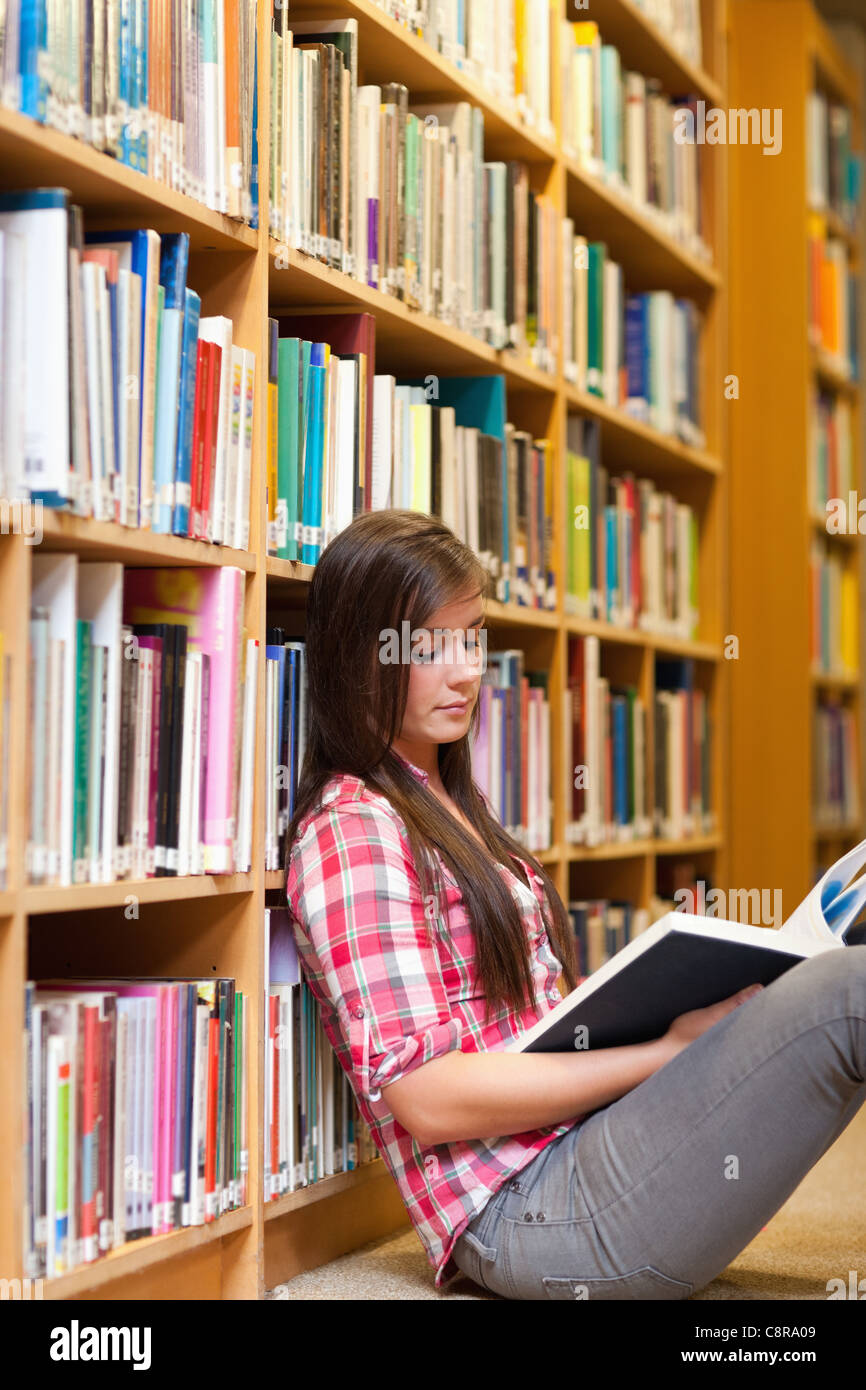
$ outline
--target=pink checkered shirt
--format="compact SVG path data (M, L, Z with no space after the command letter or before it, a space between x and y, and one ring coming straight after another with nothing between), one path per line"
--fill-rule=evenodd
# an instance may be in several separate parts
M581 1116L550 1128L421 1148L389 1110L386 1085L450 1051L501 1050L537 1020L531 1007L520 1013L503 1007L484 1025L484 1000L475 981L473 936L459 886L438 853L434 857L444 878L447 933L434 903L428 919L404 823L388 800L355 776L335 775L323 789L319 805L302 820L291 850L287 880L287 897L305 977L320 1006L324 1030L353 1086L358 1105L434 1267L436 1287L458 1272L450 1253L459 1233L507 1179L525 1167L552 1141L569 1130ZM544 1013L561 999L555 983L562 969L549 944L542 880L525 864L532 892L502 864L498 866L519 903L530 944L535 997ZM428 774L402 758L402 762L426 784Z

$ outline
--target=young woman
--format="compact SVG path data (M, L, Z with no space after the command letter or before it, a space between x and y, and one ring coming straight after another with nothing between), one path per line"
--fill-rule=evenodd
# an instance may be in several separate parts
M649 1043L569 1054L506 1053L503 1048L558 1002L557 979L575 985L573 940L565 910L544 867L503 829L471 777L470 739L484 664L484 572L474 554L433 516L395 510L361 515L327 546L315 568L306 608L310 733L290 838L286 890L306 978L321 1007L323 1024L433 1266L437 1287L459 1270L506 1299L681 1299L717 1276L767 1222L866 1100L866 944L829 952L797 965L771 985L680 1016L663 1036Z

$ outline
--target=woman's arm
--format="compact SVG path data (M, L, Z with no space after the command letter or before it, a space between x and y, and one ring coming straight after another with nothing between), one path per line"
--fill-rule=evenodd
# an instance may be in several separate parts
M405 1128L422 1148L444 1143L520 1133L558 1124L599 1108L627 1093L667 1062L674 1053L664 1038L641 1044L572 1053L450 1052L383 1087L383 1096L399 1124Z
M604 1106L630 1091L762 987L755 984L715 1004L679 1015L661 1038L641 1044L569 1053L451 1052L386 1085L387 1101L398 1123L408 1130L420 1147L520 1132L558 1124Z

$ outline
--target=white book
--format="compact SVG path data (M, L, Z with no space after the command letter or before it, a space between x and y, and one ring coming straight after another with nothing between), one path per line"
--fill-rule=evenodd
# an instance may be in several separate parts
M121 639L123 592L123 565L114 562L96 563L79 563L78 576L78 617L93 622L92 643L106 648L105 721L105 753L101 795L104 811L100 845L90 847L94 856L95 882L107 883L114 880L114 850L116 839L119 787L119 753L122 644Z
M339 359L337 392L339 427L338 445L336 453L332 523L333 534L339 534L352 520L354 484L355 424L357 385L357 363L352 359Z
M118 403L119 416L118 429L119 447L118 470L120 478L120 523L129 526L138 526L140 451L141 349L141 304L142 282L140 275L121 268L118 273L118 328L120 360Z
M197 683L201 663L195 659L197 654L187 653L185 665L181 757L181 772L178 817L178 853L177 876L187 876L190 871L192 786L193 766L193 755L192 744L195 722L194 712L197 699Z
M371 497L371 510L383 510L392 506L391 489L393 464L394 420L396 380L394 376L377 373L374 377ZM416 458L416 471L419 462Z
M2 355L2 369L0 373L0 453L4 482L4 495L11 499L26 499L29 495L25 470L26 405L27 401L26 384L26 270L27 242L22 230L10 225L5 231L0 230L3 241L2 266L0 270L0 292L2 296L2 316L0 320L0 351Z
M66 191L49 189L0 197L0 231L21 233L26 243L24 271L24 362L25 480L32 493L54 503L70 499L73 489L69 441L68 207ZM45 409L46 400L55 402L57 408Z
M250 637L247 641L244 683L244 696L241 737L242 741L241 750L237 846L235 858L236 872L249 872L251 868L253 792L255 757L256 703L257 686L258 641Z
M77 556L36 552L32 557L31 603L33 607L45 607L49 614L49 637L63 643L60 681L63 694L60 712L60 745L57 772L60 782L59 807L59 847L58 882L62 885L72 885L72 819L74 780L76 623L77 613Z
M132 854L132 878L144 878L149 871L154 855L149 843L149 818L151 726L153 711L153 683L154 665L152 649L142 647L139 651L137 675L138 687L134 744Z

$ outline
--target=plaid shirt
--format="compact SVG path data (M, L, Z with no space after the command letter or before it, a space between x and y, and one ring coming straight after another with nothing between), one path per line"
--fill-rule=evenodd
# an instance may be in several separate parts
M519 1013L504 1006L484 1025L484 1002L475 978L473 936L459 886L438 853L434 857L444 880L447 931L434 897L425 905L403 822L388 800L355 776L335 775L323 790L320 802L300 823L288 862L287 897L305 977L320 1006L323 1028L353 1086L361 1113L396 1184L435 1271L436 1287L458 1272L450 1253L459 1233L507 1179L520 1171L555 1138L567 1132L581 1116L559 1125L515 1134L421 1147L389 1111L386 1085L450 1051L501 1050L537 1020L531 1007ZM535 997L543 1014L561 999L555 984L562 969L548 942L545 897L540 878L525 864L532 891L503 865L497 865L518 901L530 944ZM410 771L426 784L428 774L402 758Z

